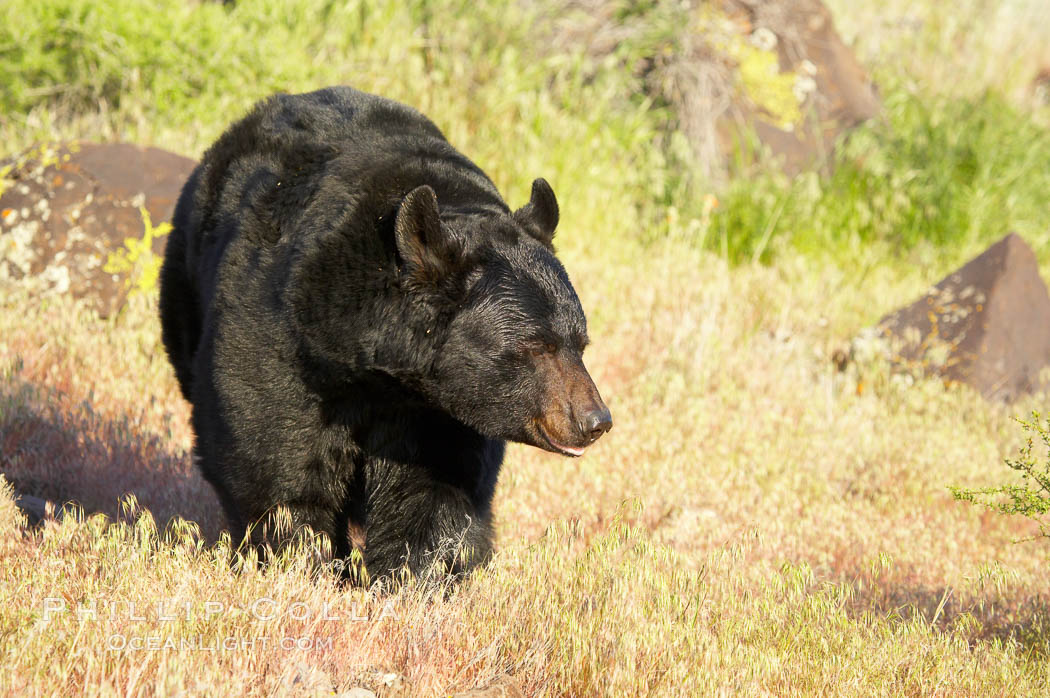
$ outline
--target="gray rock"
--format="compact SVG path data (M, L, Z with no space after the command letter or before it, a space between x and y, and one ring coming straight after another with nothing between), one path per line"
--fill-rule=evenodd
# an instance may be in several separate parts
M51 502L35 496L20 494L16 494L14 500L16 505L26 517L26 522L29 527L35 527L47 520L60 520L71 513L73 509L73 505L58 506Z

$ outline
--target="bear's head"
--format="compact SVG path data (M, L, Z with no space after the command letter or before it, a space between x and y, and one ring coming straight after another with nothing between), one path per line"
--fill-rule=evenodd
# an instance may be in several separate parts
M439 211L438 197L429 185L418 186L402 199L394 221L394 240L399 260L400 286L414 307L427 309L414 320L427 326L415 328L420 342L427 344L427 366L421 369L420 384L427 397L459 420L491 438L507 439L575 457L612 427L611 416L583 362L582 354L588 342L586 322L580 301L551 245L559 217L557 200L545 179L535 180L529 204L514 212Z

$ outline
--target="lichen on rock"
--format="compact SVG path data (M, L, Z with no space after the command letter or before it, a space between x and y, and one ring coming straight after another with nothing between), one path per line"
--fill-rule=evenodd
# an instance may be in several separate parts
M46 143L28 149L0 165L0 283L16 283L40 295L68 293L93 305L103 317L118 311L130 292L149 292L155 288L166 237L167 225L180 189L195 164L192 160L160 150L126 144Z

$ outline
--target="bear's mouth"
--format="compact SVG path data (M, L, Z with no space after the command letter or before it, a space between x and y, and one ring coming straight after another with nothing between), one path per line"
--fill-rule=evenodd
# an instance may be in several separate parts
M571 447L563 445L554 440L547 432L541 422L537 420L535 423L538 432L551 447L555 451L571 457L578 457L583 455L586 447Z

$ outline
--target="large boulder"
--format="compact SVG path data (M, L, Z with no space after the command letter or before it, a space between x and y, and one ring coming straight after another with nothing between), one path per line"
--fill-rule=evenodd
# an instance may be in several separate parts
M831 13L821 0L721 0L722 5L752 39L752 43L775 49L781 73L795 76L794 93L799 102L801 119L794 123L785 123L754 99L739 94L723 123L723 134L731 134L731 127L741 122L751 124L762 142L781 158L786 171L793 172L826 160L841 134L879 114L881 104L873 83L851 50L845 45L836 31ZM723 147L730 147L733 139L726 136Z
M194 167L195 161L160 149L119 143L109 144L74 143L59 145L46 143L0 164L0 283L18 282L40 293L68 293L88 300L104 317L118 311L131 287L128 271L129 260L145 250L135 250L134 241L162 256L166 237L147 235L145 211L154 227L169 220L180 189ZM122 256L123 265L111 263L115 255Z
M592 67L620 61L626 72L640 77L639 87L658 104L669 105L676 127L692 145L696 169L707 177L721 178L753 133L778 158L786 171L793 173L810 166L828 164L836 140L854 126L879 114L881 103L870 78L835 29L831 13L821 0L689 0L626 4L612 0L559 0L554 6L550 40L553 50L582 50Z
M1050 357L1050 295L1040 274L1034 252L1019 235L1011 233L956 271L948 275L914 303L887 315L879 323L876 330L887 342L891 360L902 368L972 385L988 398L1008 401L1027 393L1048 389Z

